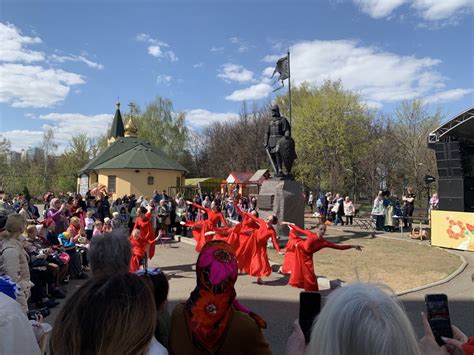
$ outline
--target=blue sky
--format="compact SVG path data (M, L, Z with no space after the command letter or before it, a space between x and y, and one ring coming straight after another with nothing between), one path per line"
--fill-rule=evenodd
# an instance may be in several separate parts
M293 85L298 85L305 81L318 85L326 79L341 79L346 88L358 91L369 106L389 112L403 99L423 98L432 109L441 107L447 118L474 104L473 0L414 0L228 1L42 1L2 0L0 7L0 134L10 139L15 150L39 145L45 127L53 127L61 150L65 148L70 137L81 132L94 136L104 133L110 123L118 96L124 112L130 99L143 106L157 95L172 99L176 111L186 111L189 127L200 129L210 122L235 119L244 99L249 103L273 99L271 75L276 61L290 47Z

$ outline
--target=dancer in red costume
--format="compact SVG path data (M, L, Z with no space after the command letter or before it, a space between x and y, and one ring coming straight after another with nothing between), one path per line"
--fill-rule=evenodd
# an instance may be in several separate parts
M202 221L194 222L190 221L182 222L181 224L186 226L192 228L192 232L193 236L197 243L195 249L198 252L200 252L203 246L209 241L213 240L213 235L206 232L213 231L219 227L219 222L221 222L225 228L228 228L228 225L222 213L218 211L218 209L214 202L211 204L211 208L206 208L198 204L187 201L186 203L196 208L204 211L207 215L208 219Z
M139 229L133 229L129 239L132 247L131 249L132 253L132 257L130 263L130 272L135 272L140 269L141 260L145 257L145 248L148 243L141 237Z
M353 248L362 252L362 246L358 245L353 245L335 244L324 239L324 235L326 231L326 224L319 224L317 228L317 233L302 229L292 223L286 222L280 224L286 224L290 229L290 236L287 244L282 271L284 273L290 273L289 285L298 288L302 288L306 291L318 291L317 278L315 274L313 260L313 254L325 247L341 250L344 250ZM300 238L297 233L305 235L307 239Z
M249 220L242 224L242 229L239 238L239 247L237 252L237 256L240 270L252 276L257 277L257 284L263 284L262 277L269 276L272 271L268 260L267 249L267 240L271 238L276 250L281 254L273 225L277 224L278 220L276 216L271 215L265 220L258 218L249 212L244 214ZM250 231L254 231L251 235L245 238L245 234ZM252 229L255 225L259 228Z
M149 259L153 258L155 251L155 244L156 240L154 231L153 227L151 211L152 211L152 207L149 205L146 207L140 207L137 212L137 216L135 224L133 229L140 229L140 239L141 239L147 242L144 247Z

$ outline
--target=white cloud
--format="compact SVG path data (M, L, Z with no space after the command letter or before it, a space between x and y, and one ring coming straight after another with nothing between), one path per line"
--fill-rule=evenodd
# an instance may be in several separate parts
M44 53L36 51L29 50L23 47L29 45L42 43L41 39L37 37L33 37L23 36L20 30L16 28L13 24L8 24L0 23L0 60L4 62L23 62L30 63L36 61L41 61L45 59Z
M376 19L386 17L390 15L394 10L409 0L353 0L355 4L359 7L361 11Z
M159 58L165 58L171 61L171 62L175 62L179 60L179 59L176 55L172 50L168 49L170 47L167 43L151 37L150 35L144 33L140 33L135 36L135 41L147 43L150 45L147 48L148 54L154 57Z
M204 64L203 62L200 62L195 64L194 63L193 68L201 68L205 65Z
M238 37L232 37L230 38L229 39L230 43L231 43L236 46L238 52L241 53L247 52L251 47L249 43Z
M51 127L54 129L55 139L60 151L65 148L66 148L71 137L83 133L87 134L88 137L95 138L107 132L107 130L114 116L110 114L86 115L78 113L50 113L45 115L40 115L39 119L46 121L48 122L42 125L43 130Z
M20 30L13 25L0 23L0 102L8 104L14 107L48 107L62 102L70 91L72 86L86 83L81 75L54 68L46 68L40 65L31 65L32 62L46 62L46 57L44 53L30 50L25 46L43 43L39 37L33 37L23 36ZM89 60L83 56L62 56L52 55L51 60L62 63L67 60L81 61L92 67L101 69L102 65Z
M265 77L271 77L273 75L275 68L271 67L268 67L263 70L262 75Z
M238 114L229 112L225 113L210 112L210 111L203 109L194 109L186 111L186 120L187 124L193 128L199 129L216 122L224 122L238 119L239 115Z
M168 57L171 62L175 62L179 60L179 59L175 54L173 51L170 50L166 52L166 56Z
M156 80L157 84L168 84L172 81L173 77L170 75L158 75Z
M80 62L85 63L88 67L100 70L101 70L105 67L102 64L92 61L81 55L71 55L61 56L54 54L50 57L51 61L62 63L67 62L65 61Z
M31 147L36 147L41 145L43 133L47 128L53 128L54 132L54 140L57 145L59 154L67 148L69 140L74 136L83 133L92 138L96 138L106 133L114 115L109 114L87 115L77 113L50 113L48 114L39 116L38 120L43 121L42 130L16 130L0 132L1 135L9 139L12 144L12 150L17 151Z
M226 97L226 100L235 101L257 100L262 99L268 97L269 93L272 91L272 87L266 83L259 83L248 88L235 91Z
M374 18L383 18L391 15L393 11L405 3L409 3L425 21L447 21L455 23L457 18L474 10L474 2L471 0L353 0L356 5L365 13Z
M221 47L213 46L210 48L210 52L215 52L222 53L224 51L224 47Z
M225 63L227 64L222 65L217 76L227 82L234 81L241 83L253 81L253 72L244 68L243 66L235 64L229 63Z
M435 68L441 61L427 57L419 58L412 56L401 56L393 53L382 51L373 47L362 47L358 42L346 40L332 41L320 41L316 40L297 43L291 47L291 66L292 82L298 85L306 81L313 84L319 85L328 79L333 80L341 79L346 89L359 91L365 100L380 102L387 102L418 98L428 95L443 88L445 79Z
M264 62L268 63L272 63L276 64L279 58L283 57L285 55L267 55L261 60Z
M163 55L162 51L161 50L160 46L156 45L153 45L148 47L148 54L149 54L155 57L162 57Z
M460 15L474 11L474 2L471 0L414 0L412 6L416 9L420 11L423 18L428 21L437 21L442 20L451 19Z
M430 97L430 100L440 99L453 101L469 93L471 89L446 90L446 78L437 71L436 67L442 61L428 57L402 56L373 47L365 47L356 41L346 40L324 41L315 40L313 41L304 41L294 44L291 48L291 66L292 84L299 86L305 82L314 85L320 85L326 80L341 80L346 89L357 91L368 106L374 108L380 108L383 103L419 98ZM272 90L270 78L273 72L274 67L268 67L263 70L259 83L248 88L235 91L225 99L234 101L253 100L267 97ZM277 57L267 56L271 60Z
M40 66L36 66L8 63L0 65L0 102L8 104L14 107L47 107L52 106L63 101L70 91L71 86L85 83L82 76L77 74L64 71L60 69L46 69Z
M427 103L442 103L456 101L469 94L474 92L474 89L463 89L460 88L456 89L452 89L439 92L434 94L430 96L425 97L424 100Z
M39 147L42 141L43 131L25 130L12 130L8 131L0 132L0 135L10 140L11 144L11 150L19 152L23 149L27 149L31 147Z
M379 102L371 101L362 101L362 103L366 105L368 108L375 109L381 109L383 106L384 105Z

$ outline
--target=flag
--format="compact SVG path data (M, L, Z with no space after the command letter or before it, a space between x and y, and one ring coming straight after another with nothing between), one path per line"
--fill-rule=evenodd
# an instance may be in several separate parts
M275 73L279 72L279 76L278 78L273 84L277 83L276 82L276 81L280 81L282 82L282 86L277 88L272 91L276 91L284 87L284 85L283 81L289 78L290 73L289 68L289 63L288 56L286 56L281 58L277 61L275 69L272 75L272 79L274 77Z
M278 79L278 81L282 81L288 79L289 77L289 65L288 56L286 56L281 58L277 61L275 69L272 75L272 79L277 71L280 75Z

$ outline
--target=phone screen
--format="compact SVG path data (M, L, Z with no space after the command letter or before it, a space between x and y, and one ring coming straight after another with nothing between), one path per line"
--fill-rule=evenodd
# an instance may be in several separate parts
M306 343L309 343L313 322L316 316L320 313L321 307L321 294L318 292L305 292L300 292L300 302L299 319L299 323L305 337Z
M453 338L449 312L447 295L443 294L432 294L425 296L425 304L426 302L428 320L434 335L437 342L440 346L446 344L441 340L441 336L449 338Z

